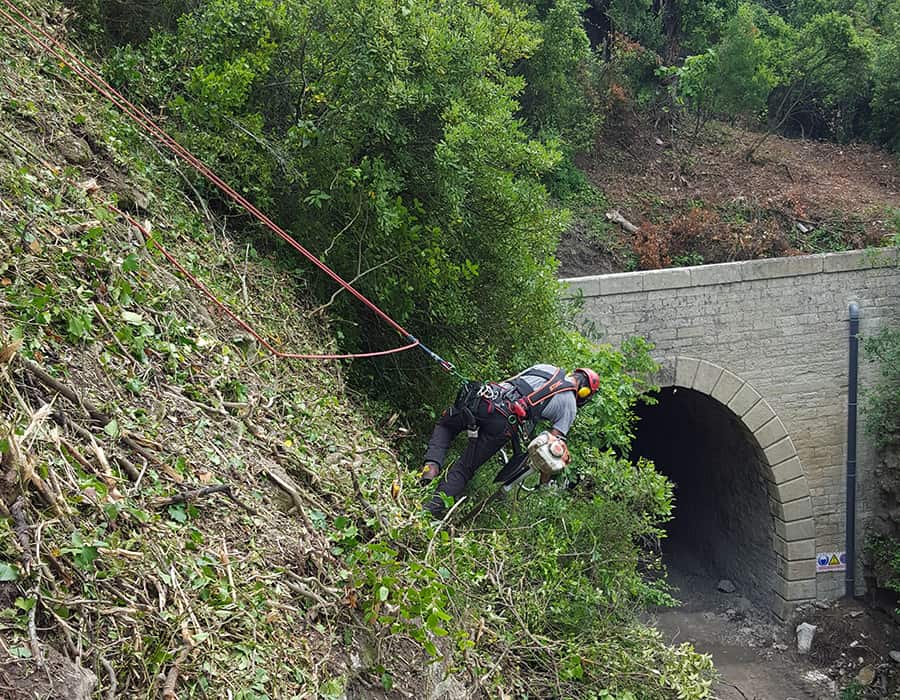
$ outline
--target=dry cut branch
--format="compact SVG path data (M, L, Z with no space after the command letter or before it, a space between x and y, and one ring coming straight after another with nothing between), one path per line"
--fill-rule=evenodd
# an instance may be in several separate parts
M186 491L170 497L156 500L153 506L160 508L180 503L185 503L199 498L218 493L222 493L241 508L251 515L257 515L256 511L245 504L233 494L230 485L214 485Z
M606 218L610 221L619 225L625 230L630 233L635 234L640 232L639 227L633 224L627 219L617 210L611 210L605 214Z
M71 402L83 408L92 419L104 426L109 423L111 419L104 413L88 401L78 396L76 392L58 380L53 377L31 360L23 358L21 361L24 368L43 384L63 396Z

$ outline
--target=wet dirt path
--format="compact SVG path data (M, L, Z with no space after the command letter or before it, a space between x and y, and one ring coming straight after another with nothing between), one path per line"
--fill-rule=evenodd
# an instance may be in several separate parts
M699 652L711 654L721 679L714 687L714 697L720 700L825 700L837 697L836 691L826 678L817 676L814 666L796 654L792 634L768 613L742 596L740 590L730 593L718 592L716 579L670 569L669 582L678 589L674 595L682 601L682 606L673 609L659 608L649 614L647 621L661 631L665 639L674 643L691 642Z

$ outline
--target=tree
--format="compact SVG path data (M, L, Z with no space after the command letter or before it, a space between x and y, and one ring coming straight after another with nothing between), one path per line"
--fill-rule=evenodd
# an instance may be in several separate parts
M881 41L876 46L872 74L873 83L871 132L875 139L896 151L900 151L900 9L896 9Z
M546 14L542 22L542 41L534 54L524 62L522 72L527 83L522 97L522 111L536 132L558 135L568 147L577 152L590 150L602 119L597 86L599 69L584 30L580 13L581 3L574 0L560 0Z
M685 53L700 53L719 41L725 25L737 10L738 0L609 0L607 12L616 30L626 34L643 45L661 53L668 63L673 63Z
M155 111L163 108L180 139L297 235L298 239L404 325L428 337L438 352L460 359L469 372L491 374L507 370L522 347L552 346L560 321L553 255L564 220L551 204L540 179L560 158L556 145L531 138L520 115L518 99L526 82L514 69L539 49L540 27L523 7L490 0L484 3L375 0L297 0L292 2L212 0L181 20L176 34L158 33L143 50L123 49L113 61L110 73L132 93L142 94ZM340 294L329 307L346 347L379 349L395 344L395 334ZM569 24L567 40L545 52L546 85L562 85L559 62L572 66L585 58L584 32L571 26L572 4L550 15ZM398 389L398 400L423 405L450 391L440 373L412 379L409 373L434 372L424 356L421 362L395 366L405 381L368 378L382 387L402 386L412 380L424 390L415 396ZM309 272L310 285L327 301L335 289L319 275Z
M840 128L839 119L849 120L848 115L865 99L867 84L859 77L869 75L871 63L871 48L869 42L858 34L850 17L832 12L812 18L799 32L788 31L777 38L777 48L766 52L773 63L768 67L777 85L770 98L768 129L747 151L746 155L749 159L770 135L792 120L803 130L808 125L820 124L826 130L836 134Z
M763 43L749 7L743 4L725 27L721 41L714 47L701 54L687 57L681 66L670 71L678 78L675 84L676 100L692 113L694 123L690 139L692 143L707 120L713 116L734 116L756 114L762 110L771 88L772 78L764 63Z

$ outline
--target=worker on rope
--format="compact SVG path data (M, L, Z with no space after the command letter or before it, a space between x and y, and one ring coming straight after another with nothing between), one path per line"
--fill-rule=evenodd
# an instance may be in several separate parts
M452 442L461 431L467 430L469 439L466 449L445 475L425 507L434 517L442 517L446 509L444 495L458 499L477 469L512 439L517 453L519 435L529 435L538 421L548 421L553 426L529 444L529 452L537 458L544 483L569 461L565 438L576 416L577 410L590 400L600 387L599 375L593 369L579 368L570 373L553 365L537 364L509 379L496 383L467 382L460 391L453 405L444 411L435 426L426 451L421 476L424 483L429 484L439 476L446 455Z

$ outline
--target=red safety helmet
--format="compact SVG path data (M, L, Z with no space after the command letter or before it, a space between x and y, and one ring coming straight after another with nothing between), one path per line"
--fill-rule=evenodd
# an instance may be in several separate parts
M595 371L589 368L578 368L573 371L573 375L577 383L578 387L576 391L576 402L579 407L588 402L599 389L600 385L600 377Z

